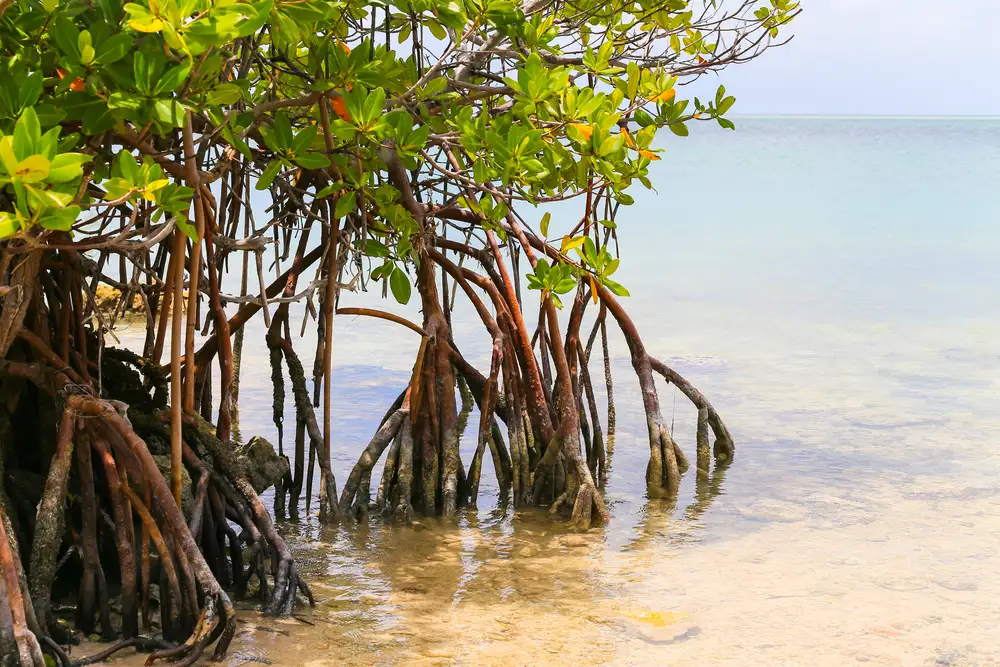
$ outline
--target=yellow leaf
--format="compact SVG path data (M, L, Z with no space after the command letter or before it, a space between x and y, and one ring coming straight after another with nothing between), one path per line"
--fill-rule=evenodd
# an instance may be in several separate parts
M635 149L636 145L628 129L626 128L622 128L621 133L623 134L626 143L630 148Z
M590 139L593 133L593 126L587 124L575 123L571 123L570 126L574 128L582 134L586 141Z
M161 19L151 16L150 17L146 17L131 19L128 23L130 27L139 32L152 33L163 31L164 23Z
M675 97L676 93L676 89L670 89L659 94L650 99L650 101L659 103L662 102L669 102Z
M639 154L644 157L652 161L656 161L661 159L660 156L653 152L648 150L638 150Z
M574 238L568 236L563 238L560 251L561 254L565 254L574 248L577 248L583 246L586 237L582 236Z
M13 147L13 137L10 135L0 138L0 163L9 174L13 174L17 167L18 162Z
M592 275L588 275L589 280L591 288L593 302L596 306L598 303L598 292L596 282Z
M19 179L25 183L36 183L42 181L49 175L50 167L50 161L42 155L33 155L23 160L18 163L12 176Z

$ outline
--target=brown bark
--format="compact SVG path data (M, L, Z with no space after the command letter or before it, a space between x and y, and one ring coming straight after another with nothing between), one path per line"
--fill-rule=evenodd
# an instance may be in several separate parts
M195 411L195 379L196 361L194 355L195 333L197 321L199 298L199 283L201 271L201 247L205 234L205 223L204 202L197 162L197 155L194 148L191 114L189 110L186 119L186 123L182 132L184 153L183 160L186 170L185 179L188 186L193 189L192 206L195 222L196 236L192 241L191 252L188 263L189 281L185 340L185 363L184 367L183 408L188 414ZM172 462L179 463L181 456L177 456Z
M82 518L81 541L81 554L84 567L83 575L81 580L77 611L77 625L86 635L93 634L95 627L95 605L98 605L103 638L110 640L113 636L113 630L110 624L110 613L106 581L99 557L97 538L97 508L94 484L90 442L87 437L82 437L77 444L76 450L80 483L80 491Z
M404 407L395 412L378 430L362 453L345 482L340 501L340 507L346 510L352 506L361 481L366 473L370 473L386 448L393 439L402 423L409 415L409 410Z
M22 595L15 558L7 532L7 520L5 504L0 503L0 540L0 575L5 591L0 591L4 595L0 599L0 606L6 605L4 616L10 616L9 636L13 638L21 667L44 667L45 663L38 640L28 627L28 623L25 611L25 601Z
M214 248L212 226L205 226L205 248L210 287L210 306L219 340L220 385L219 408L217 424L217 437L224 441L231 439L233 371L233 351L228 319L220 299L220 284ZM206 382L211 382L211 376L209 372Z
M56 450L51 462L42 497L37 509L36 527L32 544L30 569L31 577L31 593L40 627L48 629L52 620L49 616L52 583L54 579L59 548L64 535L65 515L65 502L71 465L73 457L73 434L75 419L71 410L64 410L61 419L57 435Z
M707 422L712 429L716 437L714 448L714 454L718 462L727 462L732 460L735 448L733 439L721 418L713 406L700 391L674 370L655 358L651 358L652 369L661 374L668 382L672 383L700 410L704 408Z
M212 630L197 639L184 654L198 656L204 648L208 639L218 640L214 654L218 658L225 654L236 628L235 612L229 599L212 574L187 527L179 506L173 500L171 492L144 443L117 412L107 402L89 397L73 395L66 400L77 411L88 416L99 417L120 435L123 447L119 453L134 456L145 482L151 487L152 495L179 549L178 556L182 553L188 559L192 571L205 596L205 618L212 622L205 624ZM152 654L150 660L158 659L161 654ZM113 437L110 441L114 449L117 441ZM135 506L138 497L130 497ZM218 625L211 627L217 619Z
M180 507L182 492L182 460L181 425L183 406L181 366L182 328L183 274L183 258L185 251L185 238L181 230L175 230L173 252L177 259L176 269L173 275L173 306L171 316L171 352L170 371L171 385L170 390L171 416L171 487L176 504ZM193 368L193 359L187 364Z
M334 306L336 301L337 267L339 232L339 219L332 225L327 252L328 256L326 293L323 305L324 311L324 352L323 407L324 412L323 445L321 467L320 521L331 521L338 513L336 506L336 498L330 496L330 486L326 476L331 476L332 424L332 391L333 355L332 347Z
M127 639L138 635L136 568L133 543L130 533L131 519L126 508L127 499L122 492L119 472L107 445L95 438L90 441L100 457L104 467L110 493L115 523L116 543L119 561L121 592L121 634Z

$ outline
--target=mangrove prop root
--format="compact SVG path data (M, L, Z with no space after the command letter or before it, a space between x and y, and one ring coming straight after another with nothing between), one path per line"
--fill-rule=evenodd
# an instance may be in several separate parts
M236 628L235 612L228 596L216 580L188 528L181 511L147 447L120 414L107 402L87 396L73 395L67 398L67 404L80 414L101 419L118 437L109 439L111 446L127 463L131 462L134 469L130 472L149 486L154 501L167 528L182 570L187 569L200 587L205 601L201 618L205 620L184 645L184 649L176 657L192 662L200 656L210 641L216 641L215 657L224 656ZM147 665L162 657L160 653L153 653L147 661ZM139 498L134 495L129 498L134 506ZM190 600L195 605L198 600Z
M81 491L82 521L82 532L81 547L84 570L80 585L80 591L77 609L77 626L86 634L93 633L95 626L94 612L99 613L103 639L109 639L114 636L110 621L110 612L106 579L100 562L97 537L97 507L89 438L82 437L76 448Z
M44 667L45 663L40 645L36 636L28 627L26 604L19 581L18 565L12 543L8 534L9 522L5 503L0 501L0 586L5 590L0 590L0 622L6 627L0 627L0 648L4 651L1 657L12 655L11 649L14 649L22 667Z
M56 450L51 462L42 497L37 510L36 527L31 551L30 574L30 588L37 618L42 628L50 628L49 609L52 583L55 576L58 551L64 535L64 507L73 453L73 434L75 419L71 410L63 410L57 435Z
M403 420L407 418L409 414L408 409L400 409L395 412L382 426L376 433L355 465L345 483L340 501L340 508L350 508L354 502L355 495L364 476L370 472L388 445L393 439Z
M300 577L292 555L283 539L278 533L270 516L249 481L245 470L229 446L215 437L211 424L194 415L185 416L184 423L194 440L210 454L216 471L230 484L238 497L239 503L248 509L252 524L260 534L258 554L265 544L270 548L274 570L274 582L266 607L267 612L274 615L291 613L295 603L297 592L301 590L311 605L314 601L308 587ZM264 583L265 575L258 569L262 584L262 591L266 589Z
M341 509L338 505L335 476L330 468L330 457L328 452L324 453L324 437L319 427L306 385L305 374L300 360L289 340L281 336L269 336L268 343L280 349L285 359L292 385L297 417L303 421L311 442L310 463L307 478L307 491L311 492L312 467L313 455L319 463L323 488L320 494L321 503L320 510L320 518L324 521L333 521L339 514ZM307 501L311 493L307 494Z
M700 411L704 409L706 420L716 436L716 441L714 447L714 455L719 463L731 461L735 450L734 441L722 419L712 405L699 390L674 370L655 358L651 358L651 367L658 373L663 376L666 381L675 385L695 406Z

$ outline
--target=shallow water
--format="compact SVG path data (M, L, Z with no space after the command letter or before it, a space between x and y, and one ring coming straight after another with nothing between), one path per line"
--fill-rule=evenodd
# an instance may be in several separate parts
M491 468L485 469L479 513L465 513L455 525L422 519L413 529L376 523L357 527L320 528L314 517L281 524L317 597L317 608L278 623L247 610L228 665L263 656L279 665L390 664L672 664L690 660L709 665L1000 665L1000 459L996 402L1000 362L1000 236L994 224L1000 211L1000 121L743 119L735 135L709 129L670 143L654 179L660 195L644 195L620 220L624 261L620 279L634 294L628 306L651 352L667 360L712 399L738 441L736 461L700 489L688 474L676 505L643 499L643 473L648 452L640 403L624 343L613 335L618 431L607 497L613 518L609 527L584 534L565 533L542 513L498 511ZM405 383L418 340L388 324L340 317L335 336L335 472L342 481L386 408ZM243 432L275 439L266 355L258 332L248 335L241 400ZM661 384L661 404L683 448L693 451L694 412L683 398ZM456 313L456 338L469 360L483 367L489 341L462 305Z

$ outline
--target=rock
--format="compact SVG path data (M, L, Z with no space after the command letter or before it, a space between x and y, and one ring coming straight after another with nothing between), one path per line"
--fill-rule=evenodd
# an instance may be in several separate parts
M182 510L186 518L190 516L194 501L193 491L191 479L186 467L182 467L181 475L182 479ZM163 475L169 487L171 476L171 459L169 455L153 455L152 457L160 471Z
M578 535L567 535L562 538L562 546L570 548L585 548L590 546L589 541L584 536Z
M239 453L245 465L249 481L258 495L268 488L277 484L291 471L287 458L279 456L270 442L259 436L254 436L243 446Z

